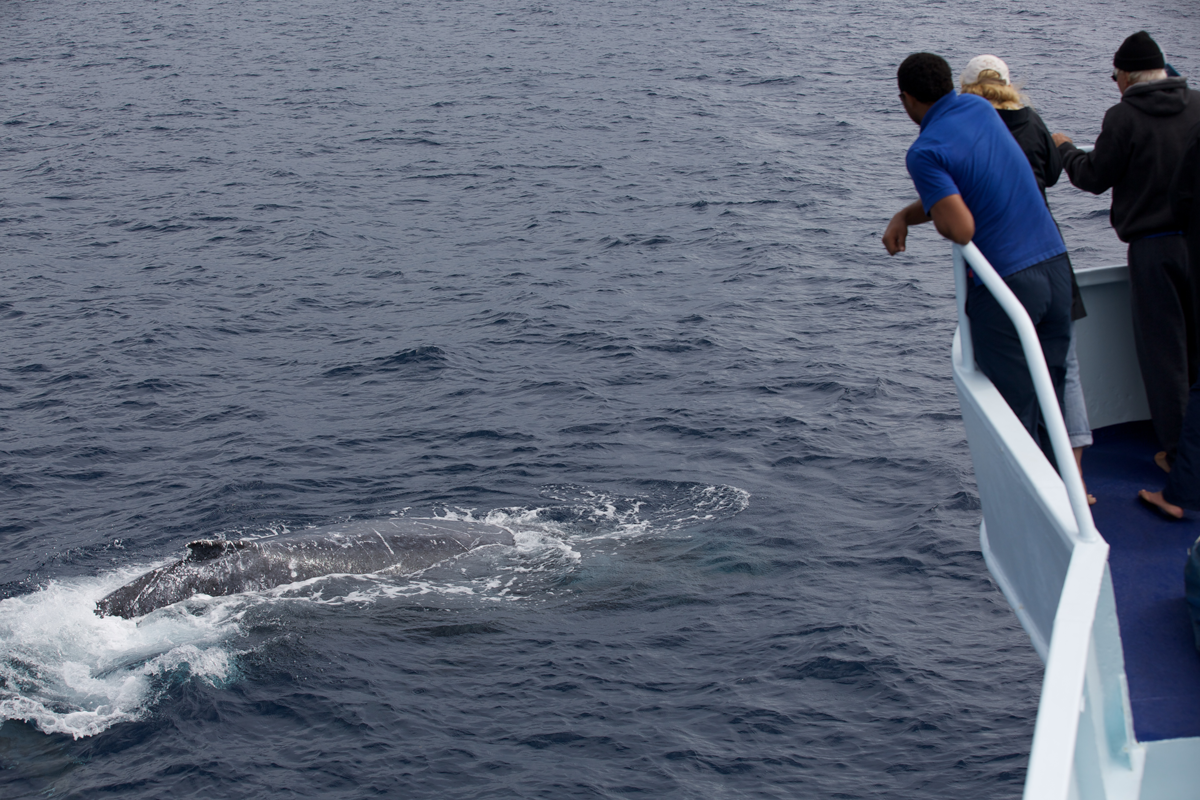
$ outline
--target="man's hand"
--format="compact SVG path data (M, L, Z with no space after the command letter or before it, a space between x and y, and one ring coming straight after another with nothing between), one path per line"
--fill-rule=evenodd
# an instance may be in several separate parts
M906 207L893 216L886 229L882 239L884 245L890 256L905 250L908 228L912 225L928 222L931 218L924 213L921 201L917 200Z
M933 220L939 233L944 237L959 244L967 244L974 237L975 227L973 216L960 195L955 194L940 199L931 209L931 215L925 215L921 201L917 200L893 216L882 238L883 243L889 254L894 255L905 250L908 227Z
M889 255L894 255L898 252L905 252L908 224L904 218L905 211L901 211L894 215L888 225L882 238L883 243Z
M1065 143L1073 143L1071 139L1061 132L1057 132L1052 135L1053 144L1057 147Z

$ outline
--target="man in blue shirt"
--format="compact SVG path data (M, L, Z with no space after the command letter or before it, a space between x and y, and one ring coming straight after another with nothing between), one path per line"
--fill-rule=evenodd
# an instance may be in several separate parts
M979 96L955 94L949 65L940 57L926 52L910 55L898 68L899 97L910 117L922 130L906 155L906 165L920 198L893 216L882 239L890 255L904 250L909 226L932 221L941 235L960 245L973 241L1027 310L1036 329L1061 408L1066 355L1070 339L1071 280L1065 246L1039 190L1027 159L991 104ZM990 292L976 279L969 285L967 306L977 365L996 387L1053 464L1054 458L1016 329Z

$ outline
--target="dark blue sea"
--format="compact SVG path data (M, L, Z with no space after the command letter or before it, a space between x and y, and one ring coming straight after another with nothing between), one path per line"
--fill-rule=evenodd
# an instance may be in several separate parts
M949 368L954 316L949 247L930 227L913 231L908 252L889 259L879 241L888 217L915 197L902 160L917 131L898 103L894 68L910 51L936 50L957 70L980 52L1001 55L1051 128L1091 142L1115 93L1111 56L1126 34L1147 28L1185 76L1196 69L1197 11L1179 3L1003 0L988 7L938 1L282 0L2 0L0 51L0 796L7 798L1015 798L1021 793L1041 678L1040 662L986 570L977 543L980 506ZM248 538L394 516L489 521L514 530L516 546L484 549L415 575L337 576L262 592L194 600L133 620L94 615L95 600L204 537ZM1107 223L1108 198L1081 194L1064 182L1049 195L1077 266L1121 262L1125 253Z

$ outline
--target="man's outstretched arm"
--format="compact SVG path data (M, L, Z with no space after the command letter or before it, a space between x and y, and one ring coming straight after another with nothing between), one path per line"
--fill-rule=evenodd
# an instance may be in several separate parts
M931 215L926 215L920 199L909 205L893 216L883 236L883 243L889 254L894 255L905 250L908 228L912 225L933 221L938 232L943 236L959 244L966 244L973 238L975 229L973 216L959 194L954 194L941 199L931 208Z
M1127 170L1129 158L1128 148L1118 144L1118 138L1108 124L1110 117L1106 115L1105 122L1092 150L1086 153L1076 147L1071 138L1061 133L1054 133L1052 139L1061 156L1064 169L1073 185L1094 194L1100 194L1114 186Z

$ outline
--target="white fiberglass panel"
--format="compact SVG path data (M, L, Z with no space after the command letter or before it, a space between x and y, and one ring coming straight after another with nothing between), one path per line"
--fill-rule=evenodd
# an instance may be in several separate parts
M1200 762L1200 738L1184 738L1145 743L1146 759L1145 773L1141 789L1140 800L1195 800L1200 794L1200 780L1197 775L1197 766Z
M1075 322L1076 347L1090 423L1093 429L1120 423L1149 418L1149 411L1134 345L1127 268L1125 264L1076 270L1076 279L1089 315Z
M984 554L993 573L1029 633L1040 656L1045 660L1077 527L1062 482L993 385L980 372L963 370L957 334L954 346L954 372L982 505L986 532Z

